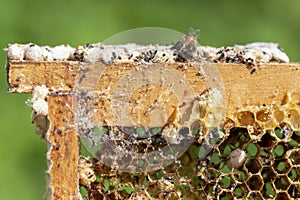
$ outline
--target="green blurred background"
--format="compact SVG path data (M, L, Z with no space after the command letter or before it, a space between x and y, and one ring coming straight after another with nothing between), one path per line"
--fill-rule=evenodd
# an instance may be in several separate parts
M44 1L40 0L0 0L0 47L4 48L8 43L26 43L33 42L40 45L57 45L65 43L75 46L102 41L112 35L133 28L150 26L168 28L183 32L187 31L190 26L201 30L201 44L215 46L239 44L243 44L255 41L271 41L280 43L290 57L292 61L300 61L300 10L300 1L296 0L284 1L280 0L222 1L213 0L209 1L156 0L146 1L109 1L91 0L86 1L78 0L69 1L61 0ZM0 51L0 109L0 199L21 199L25 200L42 199L45 191L46 151L46 144L34 132L34 127L31 123L31 110L24 102L31 96L27 94L8 94L7 89L5 65L6 59L4 51Z

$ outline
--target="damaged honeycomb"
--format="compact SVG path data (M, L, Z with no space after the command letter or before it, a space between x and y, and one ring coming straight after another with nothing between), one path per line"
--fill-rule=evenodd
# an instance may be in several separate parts
M300 199L300 193L300 122L299 117L300 107L299 103L292 100L291 95L287 95L282 105L263 105L259 107L248 107L235 113L228 114L222 130L224 135L219 135L209 153L205 155L205 145L200 145L202 135L200 133L204 127L198 122L198 128L194 130L195 140L186 152L177 160L170 165L160 170L138 174L119 172L106 166L94 158L89 158L82 147L82 156L80 164L80 187L82 195L89 199L220 199L224 200L239 199Z

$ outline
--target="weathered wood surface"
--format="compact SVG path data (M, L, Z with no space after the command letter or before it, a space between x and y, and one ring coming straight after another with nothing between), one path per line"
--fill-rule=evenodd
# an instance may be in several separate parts
M67 199L74 200L79 199L79 178L78 171L79 153L78 140L76 127L74 124L74 117L71 109L72 105L72 99L70 96L62 95L58 96L51 96L47 98L49 109L48 118L50 122L50 127L46 139L48 143L48 151L47 156L49 167L47 174L48 176L48 187L46 195L47 199L60 200Z
M262 64L258 66L257 72L250 74L249 70L245 68L245 65L239 64L231 64L217 63L213 65L218 69L224 85L227 105L227 109L233 111L239 108L247 105L251 105L255 106L265 104L267 105L274 104L280 105L287 92L295 94L300 94L300 63L274 63ZM85 64L77 62L20 62L10 61L8 64L8 80L10 92L25 93L30 93L35 85L46 85L52 93L59 92L71 92L78 81L79 69L83 70L88 68L92 71L101 64ZM101 80L95 73L95 79L96 83L89 81L93 88L97 83L97 90L102 91L110 87L110 91L113 92L113 88L120 78L137 65L125 63L107 66L102 74ZM193 68L189 67L183 70L175 64L169 64L168 66L178 71L192 87L196 93L200 93L208 87L204 83L202 77L197 75L198 71ZM107 101L102 105L107 106Z

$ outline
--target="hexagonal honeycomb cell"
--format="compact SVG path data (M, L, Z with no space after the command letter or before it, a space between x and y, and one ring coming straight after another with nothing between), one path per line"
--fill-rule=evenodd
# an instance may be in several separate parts
M236 186L233 191L233 197L239 199L244 199L248 196L249 190L248 186L245 184L240 184L236 185Z
M262 168L262 166L259 161L258 159L248 159L246 165L245 165L247 169L247 171L251 173L252 174L254 174L259 173Z
M276 189L280 191L280 190L284 191L287 190L288 186L289 188L290 183L286 175L279 175L281 176L277 176L275 182L274 182Z
M267 181L264 185L262 192L263 195L265 199L272 198L274 198L276 194L275 191L276 191L274 185L272 183L268 182Z
M260 175L252 175L247 182L247 184L250 190L253 191L260 191L263 185L263 180Z
M255 200L263 200L264 199L261 193L259 192L251 192L248 197L248 199Z
M289 159L283 158L285 159L281 159L275 160L275 161L273 165L273 169L278 173L276 174L287 174L290 170L291 166L288 160Z
M267 183L272 183L275 179L277 175L273 168L270 166L266 166L265 168L264 166L261 172L261 175L263 179L264 182Z
M188 150L175 161L162 169L151 172L136 174L124 173L104 165L96 159L87 157L90 155L83 153L84 148L81 149L82 155L82 160L90 162L81 169L82 179L87 177L86 172L90 173L90 180L81 180L81 191L88 200L99 199L205 199L220 199L224 200L239 199L300 199L300 131L299 118L300 105L288 101L281 105L265 105L258 107L248 107L234 113L228 114L227 119L221 129L223 135L212 139L208 142L204 138L203 131L207 130L201 121L194 123L192 128L195 133L195 138ZM206 149L208 143L213 144L207 154ZM202 111L201 119L205 117L206 112ZM88 166L89 170L82 170ZM213 130L210 134L214 135ZM161 148L157 145L156 149ZM206 146L202 144L207 142Z

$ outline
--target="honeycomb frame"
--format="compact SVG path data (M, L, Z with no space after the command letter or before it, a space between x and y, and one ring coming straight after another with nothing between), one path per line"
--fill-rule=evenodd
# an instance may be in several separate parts
M196 139L189 150L174 163L162 170L146 174L134 175L113 171L94 159L82 156L79 161L62 159L57 163L66 166L67 162L73 162L74 166L80 165L73 173L79 169L80 179L80 188L85 196L90 199L159 199L163 198L170 199L205 199L209 198L216 199L267 199L299 198L300 153L299 148L299 95L287 94L285 98L278 104L260 102L261 105L251 106L251 100L246 104L240 104L239 110L227 113L227 119L222 130L224 137L217 140L215 145L208 157L202 158L202 150L199 146L200 136L195 130ZM32 92L33 84L46 85L51 93L43 99L53 111L48 113L50 128L49 135L45 135L45 139L51 143L50 155L55 156L55 152L63 151L67 140L64 127L71 129L73 127L65 124L73 118L66 105L71 105L72 101L68 96L74 85L74 74L78 69L78 62L61 62L49 63L45 62L9 61L7 67L9 74L10 92ZM285 72L289 70L290 75L297 70L296 64L276 64L276 69L271 67L270 74L277 70ZM75 130L68 131L71 136L68 145L78 145ZM235 164L231 159L235 157L240 154L243 159ZM267 67L274 64L260 66L258 73L264 73ZM61 177L53 176L58 174L52 173L51 181L55 180L62 181ZM46 74L50 77L37 76L31 71L35 71L39 74ZM282 96L282 87L273 97ZM68 117L61 119L61 113L69 113ZM226 65L237 70L242 66ZM54 194L59 194L59 186L54 190ZM261 185L257 186L253 183L260 181ZM25 78L19 76L23 70ZM71 187L72 191L77 191L77 187ZM256 73L249 79L255 80ZM251 75L241 72L241 76ZM75 175L73 179L75 184L77 179ZM290 84L292 80L285 80ZM59 171L63 167L54 169ZM59 195L52 198L57 199ZM290 68L285 71L286 67Z
M92 164L90 168L98 179L90 184L81 183L81 189L88 199L219 199L223 200L240 199L295 199L300 198L300 123L300 104L288 94L280 106L272 105L264 105L259 107L249 106L229 115L223 126L224 137L220 138L207 156L203 158L200 154L200 147L198 141L202 141L201 136L197 135L195 141L184 155L165 169L138 175L120 173L111 171L106 167L100 165L98 160L85 157L80 158ZM246 152L245 158L239 164L232 164L231 153L238 150Z

